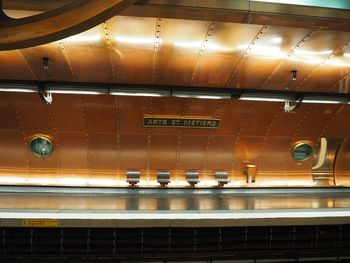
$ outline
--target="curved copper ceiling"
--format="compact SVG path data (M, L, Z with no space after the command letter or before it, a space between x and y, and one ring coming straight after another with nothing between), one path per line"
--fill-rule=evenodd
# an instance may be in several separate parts
M157 187L156 171L171 171L171 182L168 187L186 187L185 172L191 170L200 172L200 182L196 187L216 186L214 171L228 171L230 183L224 187L309 186L349 186L349 105L303 104L298 110L285 114L282 103L173 98L160 98L78 95L56 95L52 105L45 105L36 94L8 93L0 92L0 184L78 185L83 186L126 186L126 170L141 170L141 186ZM25 80L174 85L193 87L275 90L308 91L342 93L349 93L350 51L350 33L346 31L328 31L317 28L274 26L236 23L211 20L197 20L150 17L116 16L83 33L41 46L0 52L0 80ZM322 178L312 170L314 157L302 163L295 162L290 153L296 141L309 140L316 151L321 138L326 138L335 155L330 156L328 170L323 170ZM143 126L142 118L146 116L206 117L222 119L220 129L147 128ZM37 158L29 152L28 144L30 137L38 133L54 138L55 150L48 159ZM257 165L256 183L250 185L246 184L245 168L247 164ZM50 77L43 68L42 57L50 58ZM297 80L290 83L291 75L290 70L298 70ZM330 143L338 140L340 144L340 150Z

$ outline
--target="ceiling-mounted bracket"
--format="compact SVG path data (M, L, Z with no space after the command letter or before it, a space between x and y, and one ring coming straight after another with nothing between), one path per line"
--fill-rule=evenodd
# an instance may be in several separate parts
M52 94L51 92L47 92L46 89L45 85L43 83L39 83L38 86L39 95L42 100L48 104L52 104L53 100Z

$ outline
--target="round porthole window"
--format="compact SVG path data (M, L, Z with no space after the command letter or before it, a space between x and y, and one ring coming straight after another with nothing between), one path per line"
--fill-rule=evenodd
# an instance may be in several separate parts
M304 142L298 142L293 148L292 155L294 160L298 162L302 162L308 160L312 154L313 150L311 144L308 142L302 141Z
M39 135L41 136L34 136L30 142L30 149L32 153L36 156L46 158L44 157L49 157L53 151L53 142L47 137L43 136Z

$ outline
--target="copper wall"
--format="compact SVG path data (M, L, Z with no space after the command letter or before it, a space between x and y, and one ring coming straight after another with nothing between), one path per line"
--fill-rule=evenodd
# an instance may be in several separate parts
M37 93L9 93L1 92L0 97L0 121L1 125L0 156L0 184L74 185L93 186L126 186L126 170L141 170L141 186L159 186L154 175L159 170L171 172L171 183L168 187L180 187L187 186L184 173L191 170L200 171L198 187L215 186L214 171L228 171L230 183L224 187L251 186L257 187L274 186L313 186L318 184L312 180L312 158L304 162L297 162L292 159L291 150L294 143L300 140L309 140L315 149L321 137L330 138L345 138L336 157L335 173L337 186L349 185L348 173L350 169L348 159L350 148L348 138L349 122L345 121L349 113L349 107L336 105L302 105L300 109L292 113L284 113L281 103L261 102L249 102L234 100L218 100L167 98L156 98L98 95L62 95L54 94L54 103L50 106L41 101ZM162 127L148 128L143 126L143 115L160 116L200 116L220 118L222 120L220 129L166 128ZM46 134L54 140L55 148L52 155L47 158L38 158L29 151L28 143L34 134ZM256 182L248 185L244 174L245 164L257 165Z

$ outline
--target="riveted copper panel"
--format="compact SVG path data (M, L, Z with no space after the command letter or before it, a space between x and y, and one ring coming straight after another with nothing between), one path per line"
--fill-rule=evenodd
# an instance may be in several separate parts
M313 186L311 172L312 158L302 163L295 162L290 153L295 142L308 139L314 148L321 137L345 139L336 158L335 173L338 185L349 186L349 106L304 104L292 113L284 113L282 103L180 98L158 98L102 95L67 95L53 94L53 105L46 105L37 94L0 93L0 176L14 175L18 184L33 184L126 187L126 170L141 170L141 180L147 183L139 186L158 186L155 175L157 170L170 171L174 187L186 185L185 172L189 170L199 171L201 181L214 181L214 171L227 170L231 183L224 187L251 186ZM20 50L0 52L0 79L49 80L42 66L42 57L50 57L49 66L52 80L117 83L199 86L236 88L285 89L291 77L291 70L298 69L297 80L288 85L289 90L306 91L327 91L348 93L350 68L349 49L350 34L346 32L233 23L229 22L217 22L211 15L207 20L199 21L158 17L147 18L118 16L82 34L46 45ZM221 119L221 126L218 130L168 128L145 128L142 122L144 116L204 117ZM52 137L55 144L54 153L48 158L40 159L30 153L28 145L31 136L41 132ZM256 184L248 185L243 172L247 164L257 165ZM140 207L156 209L157 204L151 201ZM211 208L209 203L203 205L203 209Z
M17 118L16 109L13 103L12 97L13 96L7 93L0 93L0 106L2 110L0 116L1 129L19 129L20 127L19 123Z
M209 140L208 145L206 165L207 165L207 169L214 171L222 170L229 171L232 169L232 145L233 137L231 136L212 136ZM220 155L216 154L220 151Z
M326 104L324 105L313 105L311 110L308 114L304 116L304 121L302 125L302 128L298 130L297 136L304 137L315 137L319 138L325 133L325 129L330 125L335 115L342 106L335 104Z
M306 91L319 91L328 89L319 85L319 81L311 81L312 87L309 85L307 88L303 86L321 66L323 62L326 63L327 59L332 56L333 53L338 53L340 48L344 48L346 44L350 41L349 33L344 32L316 31L312 31L299 39L300 41L290 54L284 61L284 62L265 84L263 88L272 89L284 89L291 78L290 70L298 70L297 81L291 82L289 89L292 89ZM327 86L327 83L322 84Z
M113 50L117 56L117 78L118 82L127 83L151 83L154 51L154 47L156 26L156 18L137 18L137 19L130 17L114 17L107 22L111 38L112 46Z
M90 168L94 170L101 171L107 171L116 172L117 166L117 138L115 133L102 133L88 133L89 139L89 158Z
M35 75L38 80L46 80L69 81L75 81L74 76L70 69L69 64L65 58L62 47L56 42L50 44L38 46L31 48L22 49L21 51L23 55L27 60L29 65L33 71ZM49 73L46 72L43 67L43 57L49 58Z
M59 143L60 161L60 169L66 170L70 170L85 171L89 168L88 165L88 143L86 134L82 132L58 132L57 135Z
M28 164L27 148L24 142L24 137L22 132L17 130L1 130L0 133L1 137L0 146L0 162L1 168L11 168L16 169L27 168Z
M120 137L120 161L119 159L120 165L120 169L125 170L147 170L147 159L148 139L148 135L138 134L122 134Z
M106 48L105 40L102 26L100 25L81 34L67 38L62 40L62 44L66 51L68 56L69 64L71 62L72 70L76 76L76 79L80 81L101 82L113 82L112 71L108 54L108 50Z
M28 63L21 52L17 50L12 51L0 52L0 78L3 79L25 79L32 80L36 78L36 77L32 71L32 70L28 64Z
M178 183L168 187L186 186L184 173L189 170L200 171L200 178L206 185L210 180L214 182L214 171L227 170L233 186L247 186L243 171L246 164L257 165L257 176L255 186L259 187L270 186L312 186L311 173L312 158L302 163L295 162L290 154L293 144L301 140L309 140L315 148L321 135L347 138L349 125L341 125L347 113L346 106L340 111L338 105L304 105L294 113L283 113L280 103L168 98L138 98L134 97L57 95L57 99L52 106L47 106L33 94L21 94L12 98L16 104L21 104L20 109L24 112L19 123L24 123L23 128L7 129L2 127L2 156L1 169L7 173L16 174L23 168L28 177L22 184L40 184L92 186L126 186L125 175L127 170L141 170L141 180L153 187L157 186L155 172L159 170L171 171L172 175L171 179ZM150 113L155 114L184 115L194 116L205 113L222 119L223 131L210 131L203 129L145 128L141 125L143 116ZM54 137L55 148L54 152L49 158L39 159L30 153L27 145L31 136L39 132ZM348 169L346 161L347 148L341 148L336 171L341 181ZM49 122L42 126L39 121L31 123L34 113L39 114L45 111L42 120ZM76 120L79 124L70 129L64 122L65 118ZM1 103L1 107L8 108L9 103ZM6 124L6 118L13 118L13 114L3 117ZM66 105L67 110L60 112Z
M173 85L187 85L191 84L192 74L198 60L201 47L206 36L210 22L204 21L172 20L162 20L160 31L162 42L158 54L156 64L156 71L155 82L157 83Z
M149 164L150 170L156 170L167 171L176 169L177 147L177 136L173 135L164 135L152 134L150 141Z
M179 169L184 170L203 170L203 164L205 160L205 150L207 142L207 136L195 136L183 135L181 139L180 147L179 151L180 155L179 160Z
M273 117L275 112L279 109L280 105L276 103L256 102L247 102L251 103L250 108L246 115L244 120L244 124L241 130L241 134L244 136L259 136L264 135L268 128ZM260 120L264 120L263 122Z
M81 95L74 95L68 96L60 94L55 94L54 97L55 103L51 104L50 107L54 116L54 125L58 131L80 131L84 129L84 121L83 116L81 99L82 99Z
M246 26L242 24L222 23L215 23L203 42L198 45L204 50L198 59L197 58L196 66L193 71L191 81L193 85L204 86L216 86L223 87L226 83L236 66L239 62L245 50L244 46L248 43L251 43L258 33L262 26L254 25Z

